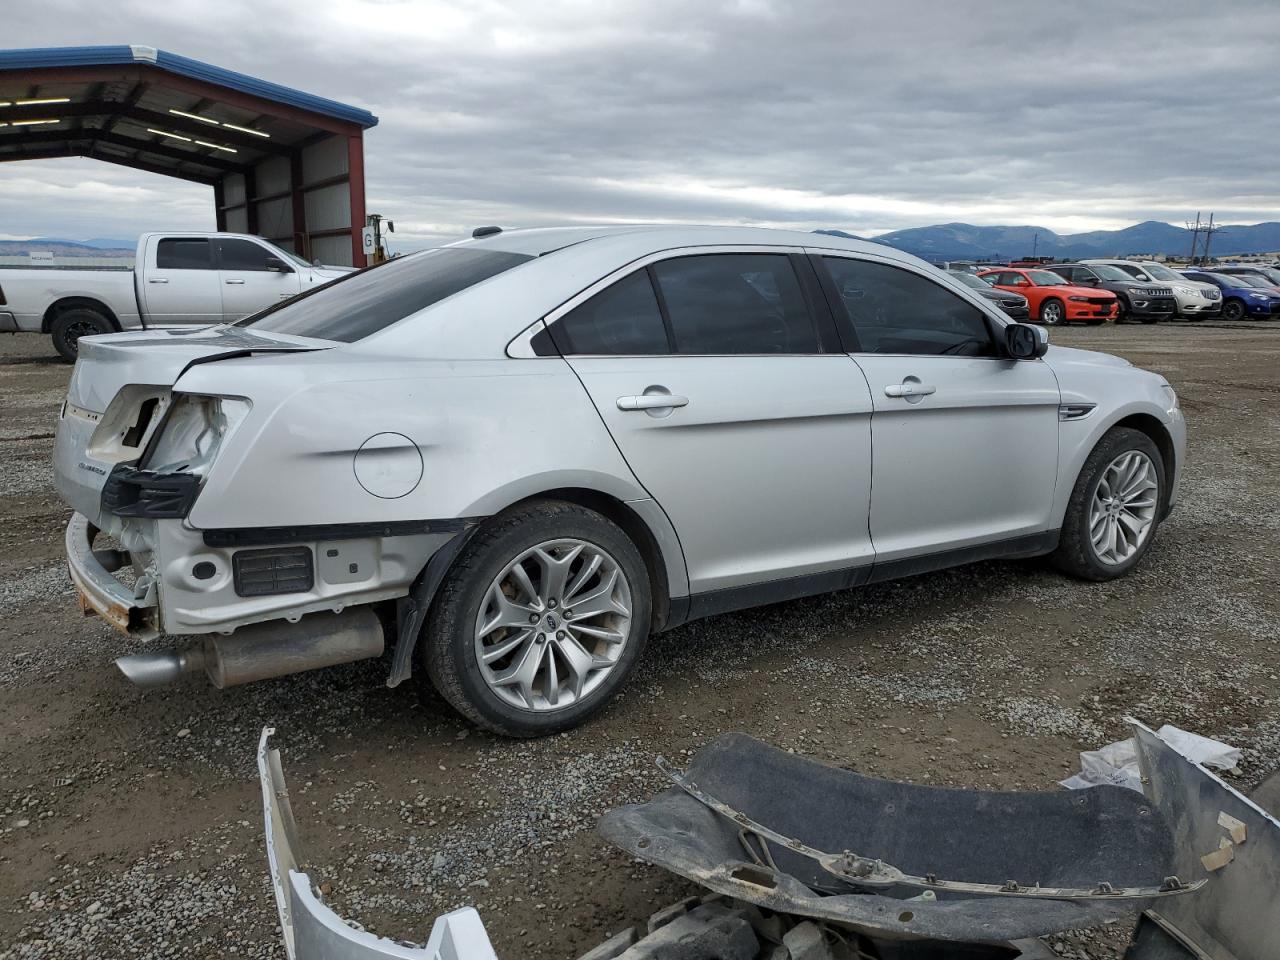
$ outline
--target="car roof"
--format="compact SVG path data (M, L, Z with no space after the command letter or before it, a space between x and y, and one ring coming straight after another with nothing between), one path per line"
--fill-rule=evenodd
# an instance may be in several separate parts
M845 250L906 259L901 252L882 244L819 233L763 227L661 224L631 224L507 229L477 238L466 238L446 245L464 247L481 247L506 252L540 256L573 245L611 238L630 237L639 246L651 246L655 250L686 246L729 245L757 245L789 246Z

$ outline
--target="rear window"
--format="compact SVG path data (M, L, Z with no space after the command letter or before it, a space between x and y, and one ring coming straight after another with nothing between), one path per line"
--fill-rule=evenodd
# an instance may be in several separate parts
M529 260L532 256L496 251L459 248L440 248L388 261L383 264L351 274L240 321L237 325L252 326L258 330L351 343L362 339L422 309Z
M214 269L211 246L209 239L197 238L165 238L158 241L156 256L156 267L160 269Z

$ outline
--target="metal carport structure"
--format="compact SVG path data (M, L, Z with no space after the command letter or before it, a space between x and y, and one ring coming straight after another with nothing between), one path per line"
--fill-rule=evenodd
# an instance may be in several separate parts
M213 188L217 229L261 235L310 260L366 266L360 234L365 222L363 132L379 121L368 111L150 47L124 45L0 50L0 161L82 156L203 184Z

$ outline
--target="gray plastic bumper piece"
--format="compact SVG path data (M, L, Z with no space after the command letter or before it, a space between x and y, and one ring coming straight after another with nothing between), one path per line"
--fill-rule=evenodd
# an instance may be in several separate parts
M1280 949L1280 819L1203 767L1186 758L1145 725L1131 719L1146 793L1158 813L1170 822L1177 840L1175 870L1184 881L1208 877L1210 882L1195 896L1159 902L1146 910L1126 960L1161 960L1184 957L1199 960L1272 960ZM1201 858L1208 856L1214 869L1208 869Z
M268 860L288 960L497 960L481 919L475 908L464 908L439 916L435 921L425 945L416 945L376 936L341 918L314 893L309 876L300 869L297 836L278 751L268 746L275 729L268 727L262 731L257 758L263 797Z

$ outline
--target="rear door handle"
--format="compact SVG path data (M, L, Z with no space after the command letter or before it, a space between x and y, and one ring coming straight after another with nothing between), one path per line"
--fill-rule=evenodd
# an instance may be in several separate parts
M227 284L243 285L246 282L242 279L228 279L224 281Z
M921 383L917 381L911 382L905 381L901 384L889 385L884 388L885 396L892 398L920 398L936 393L936 386Z
M625 411L637 411L667 409L686 406L689 402L688 398L683 396L667 394L646 394L646 395L618 397L617 402L618 409Z
M166 284L170 281L166 278L149 278L147 283L158 284Z

